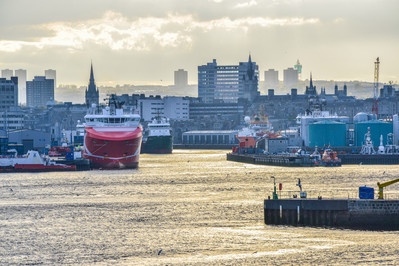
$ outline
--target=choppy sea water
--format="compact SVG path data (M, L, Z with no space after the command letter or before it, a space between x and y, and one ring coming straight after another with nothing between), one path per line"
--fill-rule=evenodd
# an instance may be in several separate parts
M301 179L302 185L310 197L337 198L357 197L358 186L366 185L377 188L376 183L398 178L399 166L377 166L355 165L332 168L290 168L253 165L226 161L226 151L194 150L174 150L172 155L141 155L139 169L135 170L40 173L0 173L0 265L64 264L77 265L297 265L372 265L379 264L396 266L399 262L399 232L369 231L265 225L263 219L263 200L273 192L273 175L278 183L283 183L283 190L279 195L284 197L298 191L297 178ZM399 198L399 184L384 189L389 198Z

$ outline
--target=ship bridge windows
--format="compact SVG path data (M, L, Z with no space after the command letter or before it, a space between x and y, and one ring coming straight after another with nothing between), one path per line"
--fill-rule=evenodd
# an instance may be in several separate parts
M139 122L141 118L137 117L95 117L87 117L89 118L85 118L85 122L89 124L101 123L106 124L122 124L130 122Z
M114 123L112 124L117 123L121 123L121 120L124 120L124 118L120 118L119 117L115 118L110 118L108 119L108 123Z

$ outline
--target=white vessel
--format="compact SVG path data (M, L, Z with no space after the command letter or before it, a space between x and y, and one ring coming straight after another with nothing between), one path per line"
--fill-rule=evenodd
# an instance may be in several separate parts
M158 116L149 123L148 123L147 127L144 132L142 147L141 152L144 153L148 153L163 154L172 153L173 149L173 141L172 130L170 126L169 120L167 118Z

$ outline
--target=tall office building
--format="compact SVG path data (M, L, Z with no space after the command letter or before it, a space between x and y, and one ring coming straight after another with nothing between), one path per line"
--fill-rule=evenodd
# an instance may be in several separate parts
M54 101L54 79L47 79L43 76L35 76L33 80L26 82L26 101L28 107L33 107L46 106L49 101Z
M14 70L8 69L5 69L1 70L1 77L3 78L10 79L13 75L14 77L13 71Z
M264 71L264 79L266 88L277 88L279 84L278 73L278 71L273 69L268 69L270 70Z
M27 75L27 71L23 69L17 69L19 70L15 70L15 76L18 77L18 88L19 102L26 101L26 87Z
M90 74L89 84L88 87L85 92L85 101L87 106L90 107L94 104L99 105L99 91L96 86L94 78L93 67L92 63L91 65Z
M0 111L3 111L8 110L13 106L18 106L18 78L16 77L11 77L10 79L2 78L0 78Z
M206 65L198 66L198 95L204 103L215 103L219 102L230 103L237 103L239 98L244 98L250 100L250 101L254 99L258 93L258 67L255 62L252 62L250 55L248 62L240 62L239 65L232 65L218 66L216 60L216 59Z
M215 96L216 77L217 67L218 69L217 63L215 58L211 63L207 63L207 65L198 66L198 97L205 103L210 103L214 102Z
M298 83L298 72L296 69L292 68L289 68L284 70L284 86L287 88L291 88L289 87L296 86Z
M45 71L45 75L46 79L53 79L54 81L54 88L58 87L57 86L56 79L56 70L50 69L46 70Z
M188 72L183 69L179 69L176 71L174 71L174 86L179 88L183 88L187 86L188 84Z

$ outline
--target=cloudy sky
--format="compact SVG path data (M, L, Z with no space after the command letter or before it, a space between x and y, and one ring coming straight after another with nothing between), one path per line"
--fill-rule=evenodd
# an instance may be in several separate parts
M294 65L298 58L302 64L304 80L312 72L314 80L351 80L374 81L374 60L380 56L380 82L399 81L399 1L393 0L163 0L0 0L0 69L27 69L29 80L35 75L44 75L44 69L57 69L57 84L87 85L89 77L90 62L93 62L97 85L133 84L138 85L149 84L168 85L173 84L173 74L175 70L182 68L188 71L190 84L197 83L197 66L211 61L215 58L220 65L237 64L248 59L249 52L260 68L262 81L263 71L272 68L279 70L281 80L283 70Z

